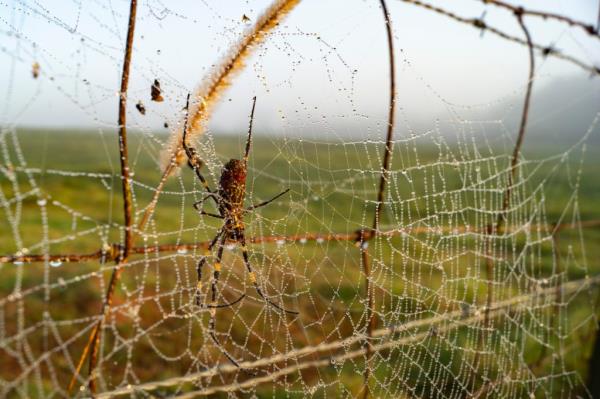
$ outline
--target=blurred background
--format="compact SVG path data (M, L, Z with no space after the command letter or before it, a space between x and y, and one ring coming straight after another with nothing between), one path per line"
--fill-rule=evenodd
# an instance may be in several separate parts
M600 37L559 21L529 16L523 18L535 44L558 50L590 68L537 51L529 119L507 210L503 203L529 75L528 47L425 8L419 2L388 0L396 57L396 109L390 173L377 237L369 242L367 261L355 241L356 232L373 225L388 120L389 70L385 24L379 2L361 0L301 1L250 50L207 116L207 130L191 139L205 164L203 171L211 187L216 189L224 162L243 154L253 96L257 101L245 204L261 202L288 188L290 193L245 217L251 262L262 288L273 301L299 312L298 316L284 316L263 302L249 281L238 243L226 244L218 296L223 303L247 294L237 306L217 310L215 329L220 345L210 338L209 311L195 307L198 260L207 255L209 271L216 258L204 249L223 223L199 214L191 205L205 196L204 188L184 164L158 191L169 136L181 132L186 96L214 79L214 71L270 5L270 1L143 1L138 4L127 107L134 224L138 226L160 190L157 204L146 225L136 231L136 253L123 268L110 311L102 318L102 303L116 265L110 254L124 239L117 113L130 2L122 0L65 1L51 4L21 0L0 2L0 397L90 396L87 360L79 373L76 368L94 325L103 319L98 362L98 392L108 395L164 395L229 393L243 397L365 397L365 378L372 397L591 397L598 308L600 191L596 176L600 167L600 81L592 69L600 67ZM518 38L525 38L512 12L475 0L427 3L468 19L476 19ZM595 1L531 1L516 5L562 15L597 28L600 5ZM237 369L214 368L231 366L225 352L239 361L257 362L282 356L255 369L267 383ZM383 347L371 354L363 353L372 313L380 336L372 342ZM488 230L501 214L506 215L506 229L490 235ZM151 86L158 79L164 101L152 101ZM330 350L312 350L322 343L334 343ZM208 296L208 272L201 290ZM482 320L493 309L492 325ZM232 389L245 382L250 385L242 391ZM67 388L75 374L75 391ZM396 332L394 326L413 326Z

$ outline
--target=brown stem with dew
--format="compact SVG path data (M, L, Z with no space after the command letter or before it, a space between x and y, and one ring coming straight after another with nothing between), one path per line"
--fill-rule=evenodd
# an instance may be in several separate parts
M102 325L105 317L112 303L115 287L121 273L123 264L127 263L130 250L133 246L132 226L133 222L131 181L128 160L127 133L126 128L127 95L136 18L137 0L130 0L130 11L121 81L118 119L119 131L118 137L119 145L123 200L124 207L125 241L117 261L117 265L111 277L102 308L102 314L100 319L96 324L85 347L68 388L69 393L74 385L86 357L89 353L90 358L89 365L89 388L92 393L96 392L95 374L96 370L98 350L101 339Z
M373 238L378 232L383 209L384 194L387 181L389 177L389 173L393 148L393 136L396 96L395 63L393 34L390 16L385 0L380 0L380 4L383 14L386 29L389 59L389 72L390 76L388 117L386 141L385 146L375 212L372 227L373 234L368 234L368 239ZM368 241L361 239L360 243L361 251L361 258L364 272L365 282L365 291L367 298L367 310L366 314L367 332L366 353L363 388L362 392L364 399L368 398L370 394L369 386L370 372L370 359L372 354L370 338L377 325L377 320L374 313L374 288L371 281L371 267L366 245Z
M534 46L529 31L524 23L522 10L518 9L514 14L525 35L528 46L529 60L529 72L526 92L523 105L522 114L519 130L511 158L511 162L503 197L501 210L494 225L489 225L489 229L485 243L487 284L486 303L484 319L484 331L479 336L478 349L482 346L489 332L493 327L489 316L491 305L493 298L493 287L495 267L493 259L493 253L492 238L497 235L504 234L504 227L507 223L507 213L509 206L522 145L524 140L529 112L532 89L535 71L535 63ZM481 352L477 351L475 354L474 367L478 367Z

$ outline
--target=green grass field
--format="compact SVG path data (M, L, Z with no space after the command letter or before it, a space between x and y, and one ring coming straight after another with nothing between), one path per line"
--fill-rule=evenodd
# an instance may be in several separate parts
M507 160L500 151L457 144L397 143L381 229L450 227L450 231L412 233L373 240L370 250L378 327L395 325L460 309L461 303L484 306L488 287L481 235L453 235L451 229L467 226L480 229L495 221L503 193ZM531 304L531 312L508 313L497 319L495 329L483 336L481 324L467 325L439 335L433 333L413 344L375 354L371 389L392 389L408 397L426 397L457 390L457 380L470 389L505 376L507 389L518 394L532 389L541 396L572 386L582 392L592 345L596 296L583 291L558 308L552 300ZM115 132L22 131L1 135L2 156L0 182L4 212L0 218L0 254L14 254L26 247L30 253L91 253L122 240L122 213L118 153ZM301 314L296 320L266 309L247 281L239 251L225 250L222 279L223 297L230 301L243 292L250 296L234 308L219 309L216 329L223 344L237 359L252 360L307 345L340 339L365 329L364 285L359 251L352 242L299 243L250 245L251 260L270 295ZM513 195L516 207L509 212L509 224L541 226L495 239L494 299L501 300L535 290L535 281L548 280L548 285L600 274L599 228L563 230L559 240L559 264L545 225L600 219L600 193L596 175L600 169L600 147L588 147L582 165L580 148L561 158L562 148L546 144L543 149L528 150ZM113 263L86 262L44 267L43 263L0 266L0 339L8 342L0 348L2 392L8 395L42 396L67 385L95 317L99 312ZM101 363L103 391L113 389L124 381L143 382L183 375L227 361L207 335L208 314L190 311L196 285L195 265L202 252L137 255L125 269L107 325ZM247 236L348 233L372 224L379 173L381 147L370 143L317 142L257 137L252 147L247 203L258 203L289 187L291 193L247 217ZM201 188L187 168L169 180L159 200L154 217L135 245L148 247L211 240L220 221L199 216L191 205L203 197ZM315 386L315 398L359 393L361 388L364 357L342 364L288 375L285 390L281 384L265 384L257 391L261 396L300 397L307 386ZM134 183L134 211L138 222L161 176L158 164L161 137L133 132L130 138L130 157ZM213 143L221 163L242 153L243 138L228 137L204 141L200 152L212 154ZM473 364L480 334L489 350L478 357L484 376L470 377L465 364ZM220 169L204 169L213 188ZM231 383L231 376L204 381L202 385ZM6 300L17 291L24 293L20 299ZM533 377L555 376L532 383ZM39 392L39 378L48 391ZM32 367L48 351L52 354Z

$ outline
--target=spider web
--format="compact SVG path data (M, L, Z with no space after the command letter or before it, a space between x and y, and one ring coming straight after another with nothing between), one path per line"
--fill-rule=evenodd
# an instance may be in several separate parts
M312 7L303 4L253 49L247 64L220 99L212 122L191 140L205 163L203 170L210 186L216 189L224 162L243 154L252 94L258 97L246 195L247 205L263 201L288 188L291 193L244 216L249 254L260 287L272 301L299 314L283 314L257 296L244 265L239 244L227 242L219 282L219 303L247 296L234 306L215 309L217 345L210 337L210 310L195 305L197 263L205 255L208 260L202 292L207 301L216 251L206 254L206 245L217 233L223 222L197 214L192 205L204 197L206 191L187 167L169 177L146 226L136 233L135 252L124 266L110 309L103 318L102 301L115 267L114 254L125 235L117 141L116 109L128 6L125 2L73 2L68 8L18 0L1 6L11 12L1 16L4 101L0 139L0 254L0 397L89 396L87 367L77 375L75 393L66 390L94 326L103 320L95 377L99 396L195 396L217 394L247 397L359 397L365 393L365 377L373 397L555 397L590 396L585 386L586 366L581 362L595 333L597 294L592 288L600 282L594 242L593 177L595 142L599 117L597 108L568 141L528 148L520 156L507 211L502 210L516 133L514 113L520 114L524 85L515 85L498 99L465 106L444 97L419 68L419 56L406 49L398 52L400 87L409 87L442 113L434 121L418 122L405 94L400 94L390 174L384 194L383 215L373 239L359 239L373 223L385 144L386 103L372 101L364 84L367 67L356 55L356 29L383 25L377 3L338 14L334 35L300 23ZM244 4L237 9L203 1L191 8L152 1L140 5L128 101L134 221L137 225L152 205L169 136L180 130L186 96L268 4ZM159 78L165 102L150 101L150 85ZM386 65L383 29L375 42L382 67ZM505 229L489 232L501 213L505 216ZM193 49L189 31L209 44ZM552 71L552 61L544 61L538 71ZM553 117L539 112L532 125ZM242 364L242 370L227 360L224 351ZM591 101L582 94L574 97L575 104ZM537 73L535 85L550 77Z

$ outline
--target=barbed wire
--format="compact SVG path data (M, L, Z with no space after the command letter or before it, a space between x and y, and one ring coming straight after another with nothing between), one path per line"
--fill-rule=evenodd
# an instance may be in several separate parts
M501 38L524 46L528 45L526 40L520 38L507 33L497 28L490 26L480 18L469 18L460 16L443 8L432 5L419 0L398 0L406 3L411 4L450 18L454 21L470 25L481 31L487 31ZM533 42L532 46L544 56L549 56L569 62L577 66L593 75L600 75L600 67L596 66L590 65L572 56L564 54L561 50L557 49L552 46L544 46Z
M547 20L549 19L568 24L570 26L579 28L591 36L600 39L598 32L598 28L593 26L592 24L588 24L559 14L542 11L532 10L519 6L513 5L500 0L479 0L487 5L488 4L511 11L516 14L520 14L524 16L529 16L538 17Z
M0 255L0 263L29 263L48 262L77 263L95 261L99 260L103 263L117 260L122 252L122 246L118 244L111 244L91 253L53 254L28 254ZM249 237L247 240L249 244L273 243L278 244L293 243L341 241L339 242L353 241L359 245L360 241L369 239L376 234L371 230L360 230L350 233L308 233L292 235L273 235ZM391 237L408 234L421 234L425 233L442 234L448 233L455 234L486 234L486 229L479 229L468 226L460 226L448 227L407 227L376 232L378 237ZM571 222L554 224L536 224L508 226L503 229L503 233L519 231L523 231L526 227L531 231L540 229L553 232L572 229L600 227L600 219L583 220L575 224ZM152 246L136 246L130 249L130 255L140 255L156 253L169 253L194 250L207 248L211 241L201 241L192 243L166 244Z

